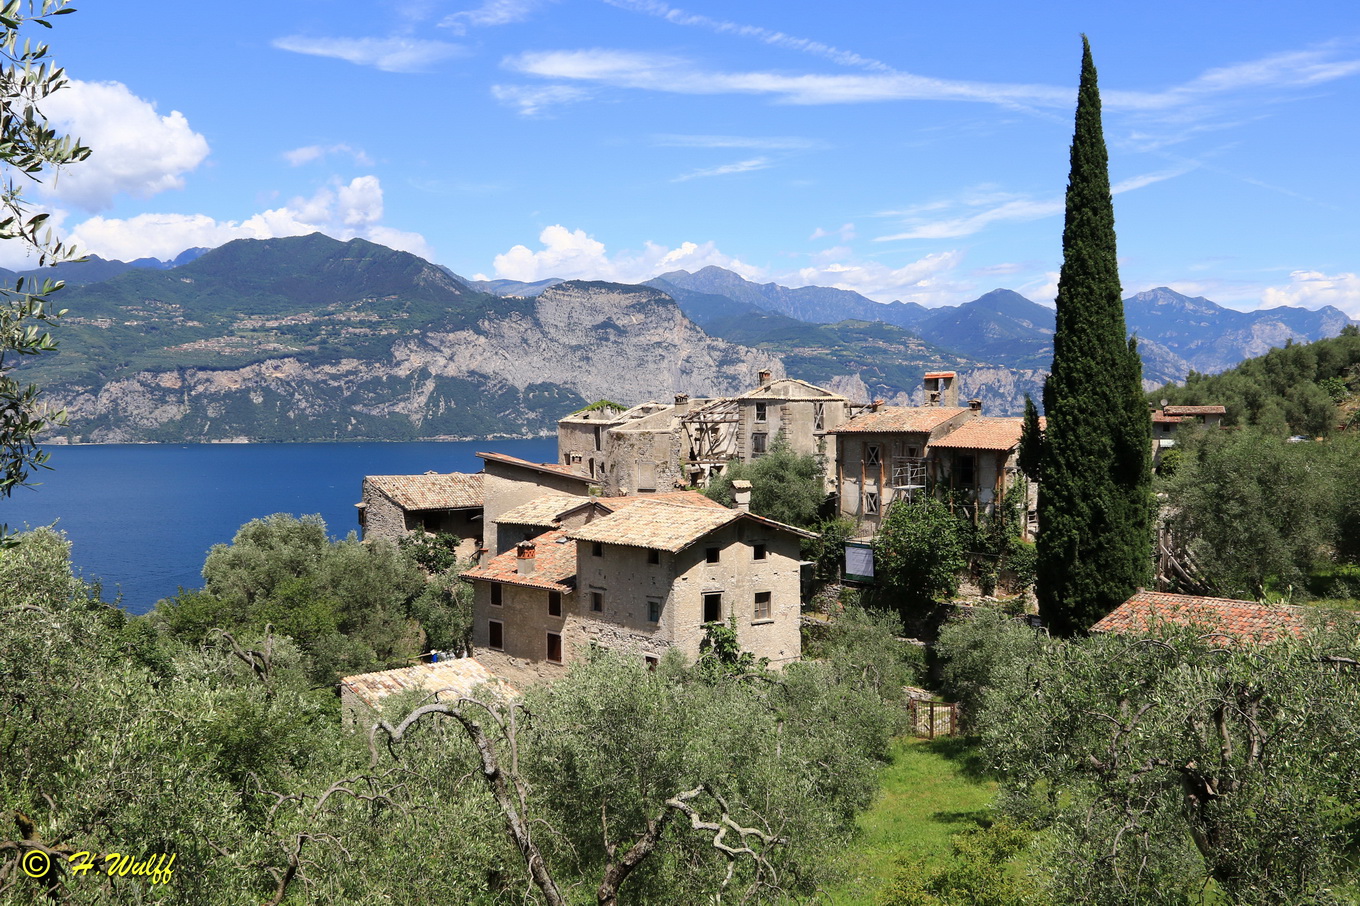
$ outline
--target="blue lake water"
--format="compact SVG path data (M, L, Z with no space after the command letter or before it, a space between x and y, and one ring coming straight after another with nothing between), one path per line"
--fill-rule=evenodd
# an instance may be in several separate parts
M49 446L51 471L37 469L30 477L41 485L16 489L9 500L0 499L0 520L13 530L55 523L73 542L72 561L84 579L102 581L106 601L121 591L123 607L133 614L145 613L161 598L173 596L179 587L201 588L201 568L211 545L229 542L243 522L275 513L321 514L332 537L341 537L357 529L356 509L364 475L481 471L477 452L499 452L538 462L556 461L556 437L511 441L390 443Z

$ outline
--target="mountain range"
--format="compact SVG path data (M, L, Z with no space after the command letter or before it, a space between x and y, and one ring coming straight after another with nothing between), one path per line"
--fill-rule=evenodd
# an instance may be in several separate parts
M144 441L398 439L532 434L550 430L558 417L596 398L634 403L682 392L697 396L731 393L751 385L763 367L830 387L858 402L918 403L925 370L957 369L964 398L979 397L990 414L1018 413L1027 394L1038 399L1052 352L1054 310L1003 288L964 304L931 309L912 303L879 303L847 290L754 283L721 268L666 273L640 286L578 281L471 281L420 258L360 240L343 242L315 235L271 240L239 240L213 250L192 249L170 262L92 260L42 272L68 282L58 301L71 313L56 328L61 350L22 363L23 378L43 385L71 419L60 436L73 441ZM1148 387L1183 379L1189 370L1216 372L1291 338L1303 342L1337 334L1350 320L1337 309L1282 308L1245 313L1160 288L1125 299L1127 325L1138 337Z

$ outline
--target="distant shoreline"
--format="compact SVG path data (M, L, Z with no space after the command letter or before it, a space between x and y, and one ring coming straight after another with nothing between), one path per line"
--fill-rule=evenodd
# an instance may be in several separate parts
M485 436L437 436L400 440L367 438L313 439L284 441L276 440L254 440L243 438L212 440L187 440L159 441L131 440L109 441L74 441L64 438L38 439L38 447L59 446L73 447L80 446L200 446L255 445L327 444L374 443L450 443L495 442L510 440L533 440L554 437L556 432L545 431L535 434L497 434Z

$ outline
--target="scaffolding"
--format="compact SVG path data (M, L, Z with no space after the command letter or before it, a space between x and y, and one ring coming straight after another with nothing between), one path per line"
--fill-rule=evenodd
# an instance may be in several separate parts
M919 490L924 490L926 486L927 470L926 459L922 457L895 456L892 460L891 484L892 496L891 501L904 500L909 504L913 501L914 493Z

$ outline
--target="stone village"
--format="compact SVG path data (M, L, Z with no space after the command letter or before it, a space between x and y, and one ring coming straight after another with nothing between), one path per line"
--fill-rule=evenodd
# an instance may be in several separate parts
M1023 418L984 416L979 399L959 405L957 375L949 371L924 374L921 406L862 405L810 383L760 372L757 386L735 397L704 399L679 394L669 403L647 402L629 408L601 402L567 415L558 422L558 462L534 463L498 453L481 453L483 472L365 477L357 515L365 538L397 541L412 532L456 534L459 557L474 565L461 575L474 586L472 656L345 678L340 687L347 713L356 716L391 693L413 688L467 690L488 681L516 688L559 677L592 646L629 651L653 665L672 647L692 661L699 656L706 624L734 622L741 647L777 667L799 658L805 579L799 544L813 533L750 512L750 482L734 481L735 507L725 507L697 491L733 461L750 462L765 455L778 438L822 464L830 504L857 529L846 555L864 554L892 503L929 492L987 513L1023 478L1017 465ZM1193 407L1195 411L1154 411L1156 453L1175 443L1169 430L1184 420L1217 424L1223 407ZM1022 532L1033 537L1037 491L1029 483ZM1156 593L1141 593L1140 607L1157 609Z

